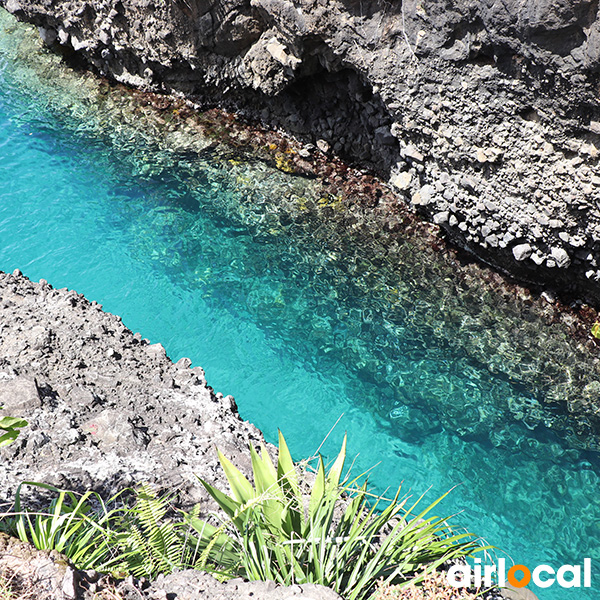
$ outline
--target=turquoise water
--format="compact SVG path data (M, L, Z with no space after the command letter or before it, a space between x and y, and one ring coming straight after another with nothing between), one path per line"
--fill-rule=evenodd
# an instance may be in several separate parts
M551 371L553 361L530 348L530 364L548 364L546 373L525 373L521 347L527 342L492 338L497 354L486 348L485 362L481 357L482 342L489 334L490 322L506 319L506 330L540 331L544 326L533 318L503 314L494 298L468 288L460 297L451 275L410 239L400 241L392 253L368 226L351 226L333 211L320 212L318 183L282 174L257 161L208 148L199 154L155 133L141 116L129 118L117 100L98 95L95 82L66 72L50 54L35 54L32 38L0 13L0 270L20 269L32 279L45 278L56 287L72 287L122 317L126 325L154 342L160 341L174 360L186 355L205 368L211 386L235 396L242 414L274 440L280 426L297 457L311 455L340 416L344 415L324 449L334 453L348 430L350 455L358 454L357 470L380 463L370 478L382 489L401 484L417 494L432 486L431 499L458 484L443 509L463 512L455 518L525 565L579 563L587 556L600 561L599 455L563 439L574 439L561 410L544 408L543 399L553 388L539 382L561 376ZM595 573L592 590L533 590L543 599L597 598L600 574Z

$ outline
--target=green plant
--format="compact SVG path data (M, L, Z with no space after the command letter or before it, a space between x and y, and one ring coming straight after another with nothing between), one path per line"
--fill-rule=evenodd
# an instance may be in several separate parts
M342 477L346 454L346 438L333 465L326 470L321 456L311 486L307 484L306 464L294 465L284 438L280 432L278 461L275 467L264 446L260 454L251 445L250 450L255 486L219 451L219 458L232 491L231 497L202 480L203 485L227 515L218 526L199 519L197 509L189 513L182 511L183 519L171 519L170 497L158 496L148 485L136 490L125 489L105 503L97 493L76 494L44 484L25 482L16 490L15 512L0 519L0 526L39 549L56 550L64 554L79 568L91 568L123 576L130 574L155 578L158 574L191 567L208 571L223 579L242 576L252 580L271 580L282 583L319 583L332 588L349 600L363 600L374 591L377 583L406 585L423 580L422 568L435 569L448 560L468 555L483 549L471 535L452 533L445 519L429 515L444 496L425 508L417 510L424 496L409 504L409 497L400 498L400 489L391 500L370 493L366 479L358 486L359 478ZM46 511L32 512L21 510L23 485L33 485L57 494Z
M6 446L12 443L19 435L19 430L28 425L27 421L19 418L4 416L0 416L0 447Z
M356 479L342 478L346 452L346 437L337 458L327 473L322 458L318 456L318 467L310 495L301 493L301 476L293 462L284 438L280 431L277 469L263 446L260 456L254 448L250 448L255 486L219 451L219 459L232 491L230 497L201 479L204 486L227 516L218 528L190 514L184 514L185 519L199 535L193 544L202 551L195 567L212 571L224 578L243 576L252 580L272 580L286 585L294 583L319 583L332 588L348 600L362 600L374 591L377 582L406 584L423 579L417 573L425 566L436 568L448 560L469 555L481 548L470 534L453 534L445 519L428 515L445 495L415 514L423 496L407 508L408 498L399 499L400 489L390 501L369 493L366 479L359 487Z
M132 574L139 578L143 576L153 579L161 573L169 573L176 569L188 568L193 562L193 550L188 543L185 524L167 519L170 506L170 497L159 497L149 485L143 485L135 494L135 505L122 508L117 518L112 522L108 536L110 545L113 549L113 557L101 565L101 570L110 570L117 573Z
M62 490L50 485L32 482L23 482L17 489L15 497L15 511L5 516L2 529L14 534L23 541L29 542L39 550L55 550L65 555L79 568L83 569L96 567L109 557L110 552L107 526L114 513L109 511L99 495L93 492L87 492L79 496L73 492ZM24 484L53 492L58 495L50 503L46 511L34 512L22 510L21 490ZM98 507L94 512L90 503L92 499Z
M174 523L166 518L170 500L165 497L160 497L146 484L136 491L129 489L123 490L106 503L93 491L80 495L41 483L25 482L18 487L15 497L15 511L5 516L4 522L0 523L3 529L32 544L39 550L56 550L70 559L77 568L112 572L123 576L130 574L155 578L158 574L188 567L192 561L188 556L190 550L185 533L188 527L182 522ZM21 488L25 485L31 485L57 494L45 511L32 512L22 509ZM134 502L131 506L124 500L124 496L133 496Z

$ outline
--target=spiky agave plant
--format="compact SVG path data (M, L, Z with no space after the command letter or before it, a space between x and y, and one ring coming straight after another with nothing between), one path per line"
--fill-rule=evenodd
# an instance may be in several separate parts
M264 447L260 454L250 446L254 485L219 451L219 459L231 489L231 496L200 480L226 515L218 528L192 514L184 513L185 520L198 534L193 543L200 552L196 567L214 572L223 578L242 576L252 580L272 580L283 584L318 583L332 588L348 600L362 600L372 593L378 581L402 583L419 580L422 567L436 568L448 560L466 556L482 549L472 534L451 532L446 519L428 515L446 494L418 512L423 495L409 506L408 497L400 498L400 488L391 500L370 493L366 479L358 486L359 479L342 478L346 454L346 436L334 464L326 471L322 457L318 455L318 467L310 494L306 496L301 492L301 474L293 462L283 435L279 431L279 454L276 468Z

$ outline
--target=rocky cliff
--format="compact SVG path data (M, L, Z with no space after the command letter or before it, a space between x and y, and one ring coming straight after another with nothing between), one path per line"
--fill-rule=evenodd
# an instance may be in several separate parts
M100 72L137 87L179 92L201 103L232 106L317 144L318 148L376 168L421 212L445 229L452 240L486 261L529 281L578 292L600 303L600 173L597 162L600 145L600 20L597 0L461 0L457 1L251 0L0 0L11 13L38 26L44 41L82 57Z
M185 357L173 365L160 344L151 344L126 328L119 317L102 311L101 306L72 291L54 289L42 279L39 283L30 282L17 271L12 274L0 273L0 402L8 415L24 418L30 423L28 431L13 444L0 450L0 504L11 501L17 487L23 480L40 481L72 489L94 489L108 496L117 490L144 481L179 492L183 503L208 502L209 496L198 484L197 476L226 487L214 449L219 448L246 471L250 470L249 445L263 442L262 434L252 425L240 419L233 397L216 393L207 385L202 368L190 368L192 362Z

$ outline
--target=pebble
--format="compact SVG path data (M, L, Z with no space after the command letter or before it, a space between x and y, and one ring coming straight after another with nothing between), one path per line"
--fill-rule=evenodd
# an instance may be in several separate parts
M435 189L432 185L426 184L421 187L420 190L421 204L429 204L433 199L435 195Z
M330 149L330 145L326 140L322 139L318 139L316 143L317 148L326 155L328 153Z
M406 158L407 158L421 162L424 160L424 155L420 152L418 150L414 145L410 144L401 150L401 155Z
M534 249L527 243L514 246L512 250L514 258L518 261L523 261L530 257Z
M536 265L540 266L544 263L545 259L544 255L538 251L532 254L530 258Z
M433 222L436 224L441 225L446 224L449 220L449 211L442 211L435 214L434 214L433 218Z
M391 177L390 184L398 189L398 190L403 191L409 189L412 181L412 176L410 172L405 171Z
M551 256L554 260L556 264L559 268L567 268L571 263L571 259L565 249L559 248L553 247L555 248L551 248Z

